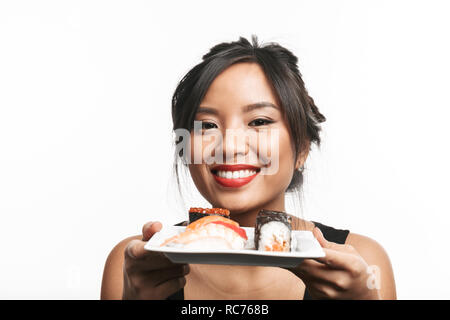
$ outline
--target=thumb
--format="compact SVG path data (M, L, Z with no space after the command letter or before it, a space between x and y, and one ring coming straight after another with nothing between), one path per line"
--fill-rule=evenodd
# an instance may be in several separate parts
M161 222L155 221L157 222L149 222L144 225L142 229L143 241L148 241L154 234L158 232L162 229L162 225Z
M314 236L318 241L322 248L332 248L333 244L333 243L326 240L321 231L318 227L315 227L313 230L313 234Z

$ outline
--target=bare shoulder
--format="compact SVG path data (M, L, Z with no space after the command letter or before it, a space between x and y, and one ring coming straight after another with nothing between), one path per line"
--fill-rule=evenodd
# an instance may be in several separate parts
M130 241L137 239L139 240L142 239L142 235L138 235L129 237L121 241L116 245L114 247L109 254L105 263L103 275L102 279L101 294L101 300L118 300L122 299L123 277L123 271L124 253L125 249Z
M371 268L380 278L381 284L380 292L383 299L396 299L396 290L394 276L392 266L388 254L381 244L369 237L354 233L349 233L345 243L347 245L351 245L361 256Z
M378 242L371 238L366 236L354 233L349 233L345 242L347 244L352 246L361 254L372 256L372 255L382 257L388 258L387 253L383 247Z

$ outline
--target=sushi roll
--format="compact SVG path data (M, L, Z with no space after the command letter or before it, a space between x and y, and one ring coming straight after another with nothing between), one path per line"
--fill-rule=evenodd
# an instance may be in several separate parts
M191 207L189 211L189 223L193 223L197 220L206 216L215 215L221 216L225 218L229 218L230 214L229 210L220 208L203 208Z
M237 222L219 215L210 215L199 219L187 226L183 232L165 240L161 245L162 246L176 247L180 248L202 250L233 249L240 250L244 249L245 242L248 238L244 229L240 228Z
M258 214L256 220L254 239L255 243L255 249L262 251L272 251L287 252L291 251L291 241L292 225L291 227L292 217L284 212L268 210L263 209Z

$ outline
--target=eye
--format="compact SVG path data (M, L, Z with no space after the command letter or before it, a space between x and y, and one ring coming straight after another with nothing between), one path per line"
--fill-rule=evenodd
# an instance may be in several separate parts
M249 126L262 126L267 125L273 123L273 121L268 119L260 118L254 120L249 123Z
M211 129L218 128L217 125L211 122L202 121L202 129L206 130Z

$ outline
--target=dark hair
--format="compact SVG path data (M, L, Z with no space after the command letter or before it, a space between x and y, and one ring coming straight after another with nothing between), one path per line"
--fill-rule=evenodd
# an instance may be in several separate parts
M297 65L298 59L292 52L276 43L259 44L256 36L252 34L252 43L241 36L238 41L228 43L224 42L216 45L206 54L202 57L203 61L190 70L179 83L172 98L172 117L174 130L183 128L188 130L192 129L197 109L214 79L229 66L241 62L254 62L260 65L278 97L283 114L287 122L290 131L296 157L311 143L320 146L320 123L327 120L319 111L306 89ZM303 182L303 173L296 169L287 191L291 191L300 188ZM176 155L175 166L178 183L177 158L181 155Z

